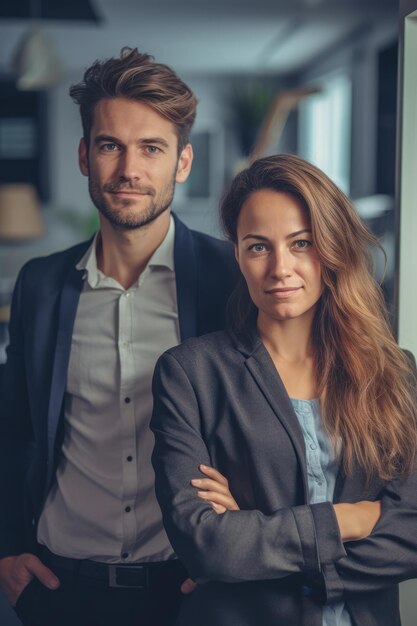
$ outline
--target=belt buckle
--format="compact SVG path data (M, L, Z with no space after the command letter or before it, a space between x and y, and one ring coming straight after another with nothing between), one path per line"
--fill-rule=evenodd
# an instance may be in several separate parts
M109 581L109 587L116 588L132 588L147 589L149 581L148 578L148 568L142 566L128 565L130 566L122 565L108 565Z

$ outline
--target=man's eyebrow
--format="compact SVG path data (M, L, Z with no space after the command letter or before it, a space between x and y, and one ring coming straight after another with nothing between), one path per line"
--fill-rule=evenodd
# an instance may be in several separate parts
M158 145L162 147L168 148L169 146L168 142L164 138L158 137L151 137L147 138L142 138L138 140L138 144L147 145ZM119 139L113 136L105 134L98 134L94 139L94 143L97 144L104 142L109 142L114 143L118 145L122 143Z
M105 141L107 142L119 144L120 140L110 135L102 134L98 134L94 139L94 144L98 144Z
M138 143L141 143L147 145L159 145L168 148L169 146L168 142L163 138L158 137L155 137L151 138L146 138L140 139Z

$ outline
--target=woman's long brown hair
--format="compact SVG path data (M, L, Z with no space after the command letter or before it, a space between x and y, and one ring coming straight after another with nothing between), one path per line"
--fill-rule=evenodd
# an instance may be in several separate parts
M417 444L417 416L414 373L408 358L398 346L391 333L381 289L372 276L370 247L379 243L366 227L349 200L326 175L313 165L294 155L276 155L256 161L235 178L222 203L221 216L226 235L235 244L237 240L237 223L241 207L251 193L263 188L289 193L301 200L310 216L314 243L320 260L325 288L317 309L313 327L317 380L324 423L334 442L341 439L344 471L349 475L358 463L369 478L375 476L387 481L409 473L415 464ZM247 302L248 294L241 285L235 300L238 326L244 324L254 307Z

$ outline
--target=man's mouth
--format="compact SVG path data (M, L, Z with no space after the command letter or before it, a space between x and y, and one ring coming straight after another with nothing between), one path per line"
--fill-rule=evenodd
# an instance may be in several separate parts
M136 187L122 187L118 185L112 185L110 184L103 187L103 191L114 195L127 196L143 196L147 195L154 196L155 192L153 188L144 186Z
M148 192L144 192L134 191L135 192L129 191L130 192L127 191L122 190L118 191L115 191L109 192L114 195L133 196L140 196L149 195L149 193Z

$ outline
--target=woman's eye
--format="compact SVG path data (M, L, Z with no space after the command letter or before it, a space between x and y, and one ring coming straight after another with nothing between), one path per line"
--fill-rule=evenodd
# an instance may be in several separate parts
M266 247L265 244L259 243L257 243L250 246L249 250L256 252L261 252L265 251Z
M292 244L298 249L305 249L309 248L312 244L312 242L308 240L297 240Z

